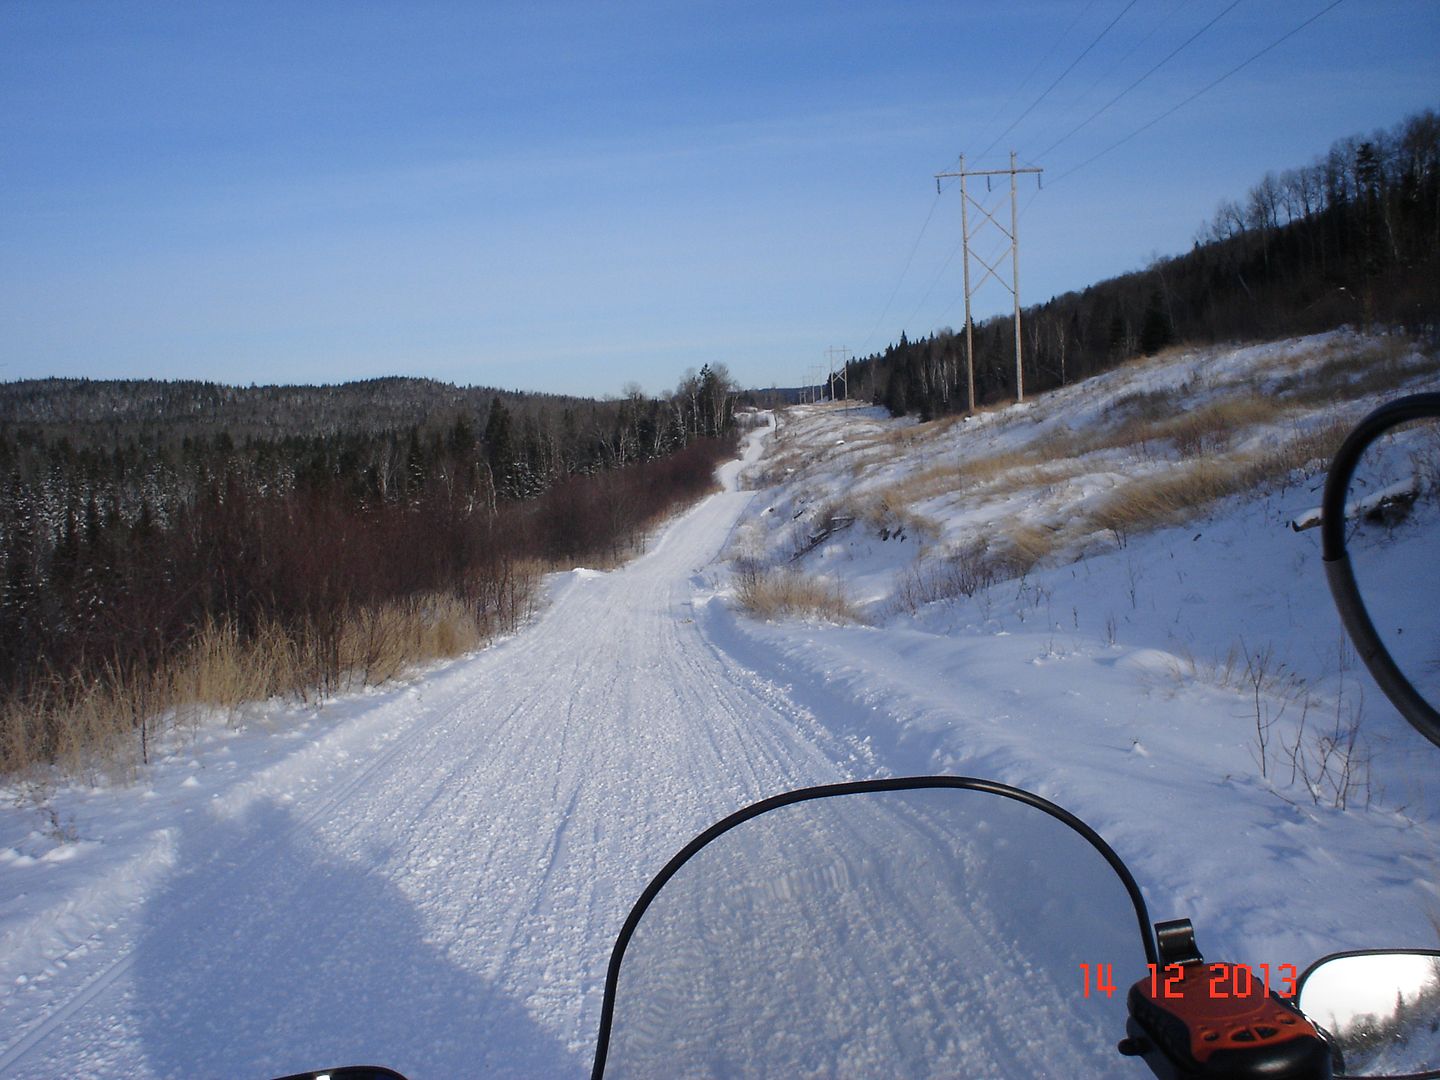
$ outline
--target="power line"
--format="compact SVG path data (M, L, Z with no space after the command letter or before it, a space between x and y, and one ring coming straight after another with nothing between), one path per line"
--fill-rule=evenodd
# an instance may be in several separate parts
M1159 32L1161 28L1172 24L1181 9L1194 2L1194 0L1176 0L1177 2L1158 18L1153 26L1144 35L1133 42L1130 47L1093 80L1081 93L1074 98L1072 104L1077 108L1082 107L1108 78L1124 65L1126 61Z
M1264 56L1341 4L1345 0L1335 0L1187 97L1120 139L1056 177L1051 185L1071 175L1145 132ZM1049 152L1065 141L1149 77L1236 7L1241 0L1235 0L1164 58L1084 121L1045 151ZM903 323L901 328L910 328L963 245L958 242L949 253L913 310ZM912 263L921 237L928 228L939 199L930 207L920 233L907 258L905 268L886 305L886 315ZM1086 52L1134 5L1132 1L1087 47ZM1038 196L1037 191L1020 210L1020 218L1024 217ZM947 306L940 316L943 320L959 303L958 299ZM1068 73L1068 69L1052 83L1051 89ZM1072 69L1086 53L1082 53L1071 65ZM873 328L867 339L867 345L875 332ZM885 318L883 313L877 325ZM1015 123L1023 118L1024 113Z
M902 324L902 328L912 328L917 317L943 278L955 255L960 253L963 245L963 237L953 247L933 277L925 292L908 317ZM947 321L963 299L963 294L943 308L936 327ZM997 243L986 258L987 264L993 264L999 259L1007 244ZM1018 216L1022 219L1041 192L1036 189L1020 207ZM1003 205L1004 198L996 200L993 207L983 208L980 212L992 215ZM946 185L946 189L959 183L958 179L950 185Z
M902 325L902 330L911 325L943 276L955 255L959 253L963 244L963 239L956 242L914 309Z
M1334 1L1208 84L1124 137L1076 165L1053 180L1052 185L1061 181L1149 129L1235 74L1301 31L1345 1Z
M1341 4L1345 0L1334 0L1329 4L1212 81L1126 136L1070 169L1051 182L1051 187L1060 180L1065 178L1146 131L1229 78L1277 47ZM1240 0L1236 0L1157 65L1156 69L1170 59L1174 54L1187 45L1237 5ZM1020 209L1019 216L1023 218L1039 195L1037 190ZM957 298L944 309L941 315L942 320L955 310L961 299ZM1155 70L1154 67L1122 93L1126 93ZM911 315L912 321L919 308L917 304L917 311ZM1114 103L1113 99L1105 108ZM926 299L930 296L927 290ZM949 258L946 263L948 267Z
M989 129L1002 113L1006 112L1015 99L1056 52L1062 43L1068 39L1071 32L1089 12L1097 0L1089 0L1089 2L1054 39L1048 49L1036 63L1029 72L985 123L983 130ZM957 166L953 162L941 172L949 172Z
M920 300L902 325L902 329L911 325L944 276L955 255L959 253L964 245L963 234L961 240L957 241L935 274ZM996 201L992 207L979 207L981 213L990 216L999 211L1004 202L1003 198ZM997 247L996 254L990 261L995 261L1001 249ZM961 160L963 168L963 155ZM959 183L958 179L953 183Z
M889 312L911 266L920 244L932 220L939 203L941 193L958 184L958 178L942 181L910 250L900 274L879 316L863 340L862 347L857 351L856 356L868 355L869 346L885 317ZM963 245L963 241L957 242L937 271L908 318L901 323L902 330L911 326L915 318L933 293L952 261Z
M1076 126L1036 156L1043 157L1050 153L1114 105L1157 71L1212 27L1222 18L1237 6L1243 0L1235 0L1142 75Z
M1134 7L1138 0L1130 0L1122 10L1102 29L1070 64L1027 108L978 155L976 159L983 159L995 145L1029 115L1045 98L1085 57L1099 43L1130 9Z
M950 175L953 164L937 175L937 192L919 232L911 248L899 277L877 320L865 337L860 352L864 354L879 327L888 313L911 265L915 254L937 207L941 193L958 181L950 180L940 183L938 177ZM986 153L1007 133L1022 121L1119 21L1139 0L1131 0L1030 106L986 148ZM1046 53L987 122L987 126L1001 114L1068 37L1070 32L1094 6L1096 0L1090 0L1085 7L1055 39ZM962 243L955 246L947 256L909 317L902 323L902 329L909 326L929 298L963 244L963 236Z
M871 341L887 314L913 262L914 257L937 208L940 200L940 192L937 191L919 231L914 240L899 276L879 316L863 340L859 353L864 356Z

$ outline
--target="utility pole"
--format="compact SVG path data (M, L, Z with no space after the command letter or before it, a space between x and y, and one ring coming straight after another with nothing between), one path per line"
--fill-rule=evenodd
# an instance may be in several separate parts
M832 401L836 400L835 386L838 380L844 387L845 399L848 404L848 350L843 347L837 347L831 346L826 351L829 374L830 395ZM837 374L837 360L840 364L838 376Z
M1010 151L1010 168L993 170L966 170L964 154L959 157L959 171L936 174L937 195L941 189L941 178L959 177L962 202L962 243L964 250L965 329L967 380L967 412L973 414L975 407L975 395L973 361L973 330L971 312L971 298L992 276L1012 293L1014 308L1014 334L1017 401L1023 401L1023 390L1018 259L1017 175L1023 173L1040 174L1044 170L1037 167L1017 168L1015 151ZM969 224L968 209L972 203L982 216L976 227L977 233L988 222L1009 240L1012 282L1009 286L999 276L999 267L1003 257L993 266L971 249L973 235ZM972 176L986 176L988 192L989 176L1008 175L1010 179L1011 220L1008 231L994 216L994 211L969 195L966 179ZM986 269L985 275L972 288L970 274L970 261L972 257Z

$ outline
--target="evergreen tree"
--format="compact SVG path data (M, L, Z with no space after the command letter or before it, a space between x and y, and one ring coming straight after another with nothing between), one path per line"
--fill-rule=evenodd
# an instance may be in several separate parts
M1151 295L1143 320L1140 341L1141 353L1147 356L1153 355L1172 342L1174 338L1173 328L1160 291L1156 289Z
M1112 317L1109 324L1107 338L1107 344L1110 357L1116 360L1121 359L1127 354L1127 323L1122 313L1117 310Z
M502 498L517 498L521 493L517 490L516 455L510 413L497 395L492 401L484 436L487 459L493 474L495 488Z
M893 370L887 383L884 404L892 417L900 417L906 415L908 408L908 401L905 389L905 380L899 370Z

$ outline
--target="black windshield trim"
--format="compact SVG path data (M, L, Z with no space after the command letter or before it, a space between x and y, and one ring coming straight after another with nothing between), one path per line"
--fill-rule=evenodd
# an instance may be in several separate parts
M777 795L744 807L706 829L683 847L649 883L627 916L613 948L607 972L592 1076L592 1080L599 1080L603 1075L610 1040L620 969L629 942L654 897L688 860L721 835L757 816L787 805L826 798L867 793L946 788L979 791L1027 804L1064 823L1087 840L1115 871L1132 900L1148 964L1159 964L1147 907L1138 885L1125 864L1098 833L1074 814L1036 794L995 781L978 778L949 776L916 776L848 782L804 788Z

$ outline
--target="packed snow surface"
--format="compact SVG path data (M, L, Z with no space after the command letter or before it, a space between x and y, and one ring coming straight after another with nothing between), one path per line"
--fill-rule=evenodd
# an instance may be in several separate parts
M1178 526L1106 537L1067 529L1126 469L1160 469L1107 448L1039 485L994 495L925 489L909 517L893 508L855 519L801 553L818 506L876 492L938 463L993 454L1099 420L1124 394L1198 393L1196 372L1212 385L1247 380L1314 342L1178 357L927 435L945 426L890 420L871 409L801 408L747 441L745 458L722 469L723 489L671 523L639 560L617 571L555 574L547 606L531 627L475 655L320 707L274 702L177 738L135 777L13 782L0 817L0 1076L261 1077L358 1061L391 1065L411 1077L584 1075L589 1072L606 965L619 926L646 883L694 833L747 803L791 788L872 776L942 773L982 776L1033 790L1079 814L1105 836L1138 878L1154 919L1190 916L1209 960L1301 968L1326 951L1433 944L1440 910L1440 754L1400 721L1349 653L1324 588L1316 533L1288 526L1319 503L1313 471L1254 496L1228 499ZM924 1007L963 1012L967 1001L987 1002L984 1022L1042 996L1049 1010L1073 1010L1084 989L1077 956L1044 946L1066 940L1068 925L1117 917L1051 843L1009 843L982 820L962 842L926 809L915 859L888 863L864 853L903 832L881 819L828 825L790 861L773 862L788 840L757 843L761 895L791 906L787 922L740 886L748 933L700 937L744 980L760 961L921 951L947 917L975 942L1021 941L1018 912L1038 912L1034 955L1017 971L996 970L994 959L944 958L953 976ZM740 1016L739 995L707 1014L699 945L672 912L730 910L722 895L677 893L637 942L650 941L650 968L634 970L660 997L616 1018L640 1061L665 1062L663 1032L697 1043L696 1018ZM736 605L733 559L790 565L836 583L853 597L861 624L746 616ZM904 589L978 536L1023 524L1049 529L1064 543L1018 577L1000 578L964 597ZM1401 620L1440 610L1433 567L1435 524L1424 512L1370 544L1383 555L1367 582ZM838 1027L829 1048L848 1047L839 1071L894 1073L894 1051L954 1069L967 1059L962 1029L949 1042L915 1042L905 1024L857 1043ZM916 986L871 1001L850 991L818 990L808 1027L921 1006ZM1325 783L1338 764L1284 748L1359 721L1344 807ZM970 868L973 903L936 894L945 858ZM833 904L796 883L865 884ZM1145 1075L1143 1066L1115 1058L1113 1075Z

